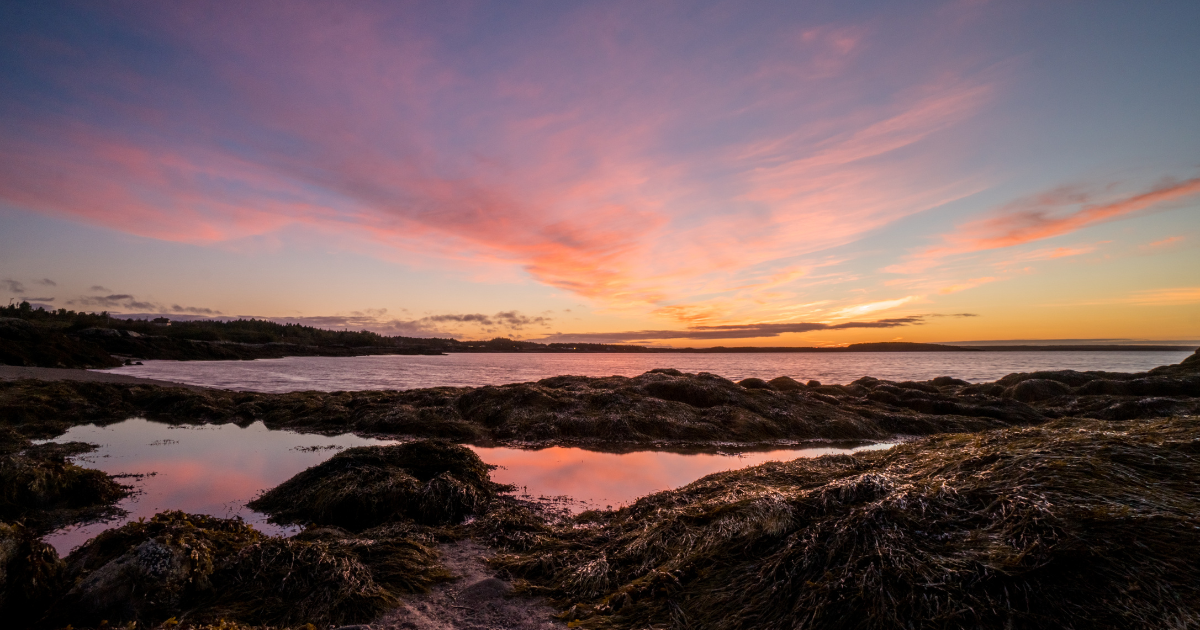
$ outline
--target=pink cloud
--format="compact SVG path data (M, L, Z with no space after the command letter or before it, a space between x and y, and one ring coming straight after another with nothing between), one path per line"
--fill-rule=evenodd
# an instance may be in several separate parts
M977 287L978 286L999 280L999 278L989 276L970 279L965 281L941 288L938 292L944 295L955 293Z
M461 40L472 15L431 32L416 7L298 3L282 14L267 5L243 4L217 12L189 3L142 14L209 72L208 90L114 67L114 97L69 68L56 77L65 88L84 86L79 97L127 123L118 129L44 114L0 142L0 198L14 205L165 240L212 244L295 229L384 257L460 269L519 268L534 279L616 309L634 309L683 322L711 321L729 314L734 298L701 296L744 291L740 299L780 298L752 292L788 286L806 273L796 258L846 243L899 219L974 192L982 184L970 175L940 176L935 166L948 159L925 147L930 140L977 114L995 94L995 78L965 72L931 47L903 49L912 69L896 89L881 90L876 77L844 73L845 64L863 62L879 24L830 24L754 29L728 41L715 41L701 28L663 31L652 25L679 21L668 6L586 7L550 20L526 42ZM699 46L691 56L670 53L682 45Z
M1140 291L1122 301L1138 305L1155 306L1183 305L1200 303L1200 287L1180 287Z
M1168 181L1148 191L1112 201L1096 203L1092 194L1073 188L1059 188L1040 195L1015 202L996 211L990 216L961 225L955 232L941 236L944 244L914 254L906 261L883 269L893 273L917 273L939 264L944 259L951 256L1010 247L1070 233L1095 224L1117 220L1176 201L1200 194L1200 177L1180 182Z
M1165 249L1173 247L1187 239L1182 236L1172 236L1146 244L1141 248L1150 250L1161 249Z

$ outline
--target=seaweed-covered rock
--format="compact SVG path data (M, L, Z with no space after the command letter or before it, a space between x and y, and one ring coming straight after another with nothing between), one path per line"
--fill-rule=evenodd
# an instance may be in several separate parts
M292 539L266 539L243 548L214 575L215 595L198 613L205 619L230 618L277 626L294 627L309 623L322 627L368 622L398 604L397 596L404 593L423 592L433 583L450 579L451 575L439 562L437 554L433 549L404 537L379 537L369 538L327 531L302 534Z
M314 523L344 527L356 531L393 521L406 519L433 525L458 523L468 516L484 512L501 486L490 481L489 472L493 467L482 462L474 452L464 447L437 441L419 441L392 446L376 446L347 449L324 462L301 472L248 504L250 508L270 514L273 521L284 523Z
M1004 395L1026 403L1038 402L1071 393L1071 388L1062 382L1048 379L1028 379L1020 382L1005 391Z
M103 532L67 556L68 571L75 584L64 597L58 619L75 624L91 624L102 620L153 623L167 618L211 595L213 589L212 576L221 563L245 547L266 538L239 519L223 519L174 511L157 514L149 520L130 523L122 527Z
M781 391L794 391L803 389L805 386L788 376L780 376L767 382L775 389Z
M66 460L68 456L91 450L92 446L79 443L65 444L47 444L34 446L11 440L2 440L10 446L7 453L0 452L0 521L21 521L33 529L42 532L76 522L116 514L115 502L127 495L128 489L101 471L83 468Z
M331 528L305 530L291 540L264 536L238 519L223 519L179 512L163 512L149 519L104 532L68 556L67 574L73 585L49 616L52 623L88 626L107 620L111 625L135 622L148 627L173 617L204 623L227 619L272 626L295 627L310 623L322 627L368 621L396 604L398 594L425 591L431 583L451 578L433 549L415 540L406 529L392 529L359 536Z
M786 376L762 383L753 378L736 383L712 374L689 374L673 369L656 369L635 377L557 376L535 382L473 388L444 387L405 391L253 393L100 383L0 381L0 425L18 426L27 437L51 437L74 424L116 422L134 415L174 422L263 422L270 428L329 434L353 433L442 439L472 443L606 447L659 444L691 445L714 442L765 443L821 439L878 440L895 436L970 431L1040 423L1068 415L1112 417L1106 410L1119 403L1128 413L1156 414L1165 403L1137 404L1136 399L1172 397L1181 415L1200 410L1200 361L1193 356L1181 363L1136 374L1065 370L1010 374L993 383L970 384L947 376L923 382L891 382L865 376L848 385L825 385L813 380L804 385Z
M1114 422L1065 418L1034 427L925 438L884 451L773 463L707 477L681 489L652 495L620 510L581 515L572 526L556 528L528 551L498 557L495 563L528 582L530 590L552 596L578 628L636 628L670 626L726 630L760 628L1116 628L1187 627L1200 617L1200 450L1200 417L1175 417Z
M6 625L22 627L39 619L59 593L64 583L64 565L53 548L37 539L34 532L20 525L0 522L0 616Z
M701 373L692 378L680 378L648 381L644 386L646 392L657 399L679 402L698 408L708 408L720 405L737 405L742 397L736 383L709 373Z

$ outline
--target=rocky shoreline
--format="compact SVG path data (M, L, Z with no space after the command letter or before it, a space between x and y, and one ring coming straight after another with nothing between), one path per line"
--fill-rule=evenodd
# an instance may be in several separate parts
M862 378L846 386L750 379L736 383L713 375L657 370L632 378L557 377L517 385L403 391L261 394L131 383L26 380L0 381L0 468L4 490L0 531L0 611L25 628L106 627L138 621L138 627L330 627L361 622L396 628L482 627L502 622L530 628L568 622L575 627L818 628L953 627L1186 627L1200 622L1200 422L1200 351L1179 364L1136 374L1063 371L1013 374L988 384L969 384L946 376L919 383ZM301 432L413 438L401 446L349 449L260 497L256 509L307 528L292 539L267 538L239 521L172 512L103 533L61 560L38 536L64 523L100 517L124 492L118 481L68 462L87 445L32 445L78 424L118 422L134 415L171 423L252 423ZM890 450L776 463L712 475L677 490L653 494L623 508L571 516L518 500L488 478L488 467L460 443L532 446L573 445L607 449L754 446L806 440L884 440L901 436L906 443ZM455 609L463 591L489 602L495 614ZM462 559L463 549L488 558L490 570ZM470 563L473 591L452 580Z
M351 432L370 437L438 438L463 443L533 447L568 445L602 449L678 447L712 444L752 446L811 440L871 440L1027 426L1071 416L1116 420L1200 413L1200 353L1177 364L1138 374L1064 371L1011 374L992 383L972 384L946 376L920 382L896 382L864 377L846 385L824 385L781 377L768 382L753 377L737 383L709 373L689 374L662 368L633 378L558 376L532 383L466 388L446 387L400 391L258 393L114 382L17 380L0 382L0 423L18 428L30 437L52 437L77 424L117 422L133 416L173 423L264 423L268 428L327 434Z

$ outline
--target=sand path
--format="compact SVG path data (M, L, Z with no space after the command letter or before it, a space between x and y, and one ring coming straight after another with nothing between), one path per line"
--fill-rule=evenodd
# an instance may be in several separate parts
M556 611L539 598L516 596L512 594L513 587L510 583L499 578L483 563L483 557L492 553L490 549L470 541L462 541L440 546L443 564L462 579L438 585L430 593L405 597L403 604L368 626L372 630L561 630L567 625L550 618Z
M33 379L48 381L77 381L151 385L171 387L180 387L193 390L203 390L208 388L167 381L134 377L126 375L80 369L33 367L0 365L0 380L10 380Z

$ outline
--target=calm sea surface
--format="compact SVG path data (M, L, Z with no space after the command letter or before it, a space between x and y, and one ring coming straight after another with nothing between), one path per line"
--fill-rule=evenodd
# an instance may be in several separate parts
M796 354L603 354L562 355L550 354L454 354L439 356L298 357L248 361L148 361L143 365L106 370L117 373L204 386L259 392L321 391L423 388L441 386L481 386L534 381L557 375L605 376L635 376L656 368L673 368L688 372L709 372L735 380L751 377L769 379L785 375L803 381L813 379L826 383L847 383L865 375L890 380L923 380L945 375L973 382L991 381L1013 372L1062 369L1136 372L1181 361L1192 353L1184 351L1113 352L1089 351L1085 352L957 352Z
M533 381L556 375L632 376L666 366L689 372L711 372L736 380L752 376L769 379L782 375L842 384L866 375L895 380L921 380L946 374L974 382L993 380L1011 372L1056 369L1138 371L1181 361L1189 352L965 352L959 353L719 354L655 354L571 355L459 354L442 356L300 357L271 360L219 362L148 361L145 365L119 368L112 372L206 386L264 392L319 390L405 389L438 386L473 386ZM54 441L84 441L100 445L97 451L75 459L81 464L110 473L142 475L126 479L138 492L120 503L129 514L119 521L66 528L45 538L63 554L106 529L171 508L224 517L239 516L266 533L288 535L295 530L266 523L265 516L244 507L253 497L345 448L385 442L348 435L330 437L269 430L262 425L174 426L135 418L105 427L76 426ZM715 472L742 468L768 461L820 456L852 450L828 447L729 454L684 454L656 451L616 454L558 447L544 449L474 448L484 461L501 467L492 473L495 480L519 486L519 492L536 498L562 497L570 510L623 505L652 492L678 487ZM863 448L888 448L890 444L875 444Z
M233 425L174 426L136 418L104 427L89 425L72 427L54 442L84 441L98 445L98 450L74 459L77 463L109 473L140 475L120 480L135 487L137 493L119 503L128 514L119 520L67 528L45 537L62 555L104 530L166 510L174 509L228 518L238 515L264 533L289 536L297 529L269 524L264 515L244 507L252 498L348 447L392 443L347 434L333 437L269 430L258 422L244 428ZM485 462L501 466L491 474L496 482L518 485L518 494L539 498L554 498L556 504L576 512L597 507L620 506L653 492L678 487L715 472L737 469L765 462L888 447L892 444L875 444L854 449L825 447L783 449L735 454L684 454L656 451L615 454L560 447L535 450L472 447Z

